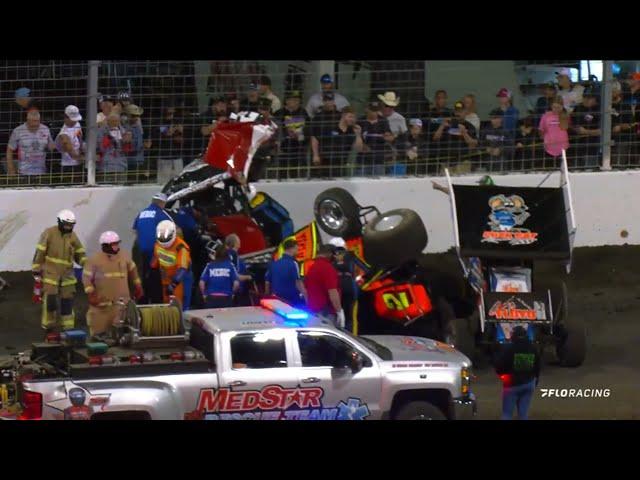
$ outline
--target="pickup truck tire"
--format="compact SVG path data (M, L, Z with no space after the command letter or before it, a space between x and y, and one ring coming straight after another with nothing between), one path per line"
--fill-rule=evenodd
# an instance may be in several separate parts
M342 188L331 188L320 193L316 198L314 204L314 214L316 221L322 230L328 234L335 237L341 237L345 239L356 237L361 235L362 225L360 218L360 206L351 194L346 190Z
M583 363L586 356L586 334L584 322L582 316L570 316L568 306L568 290L565 282L560 282L552 288L551 293L554 311L554 328L558 341L556 348L556 353L561 366L568 367L578 367Z
M393 417L394 420L446 420L446 417L441 410L434 405L426 401L412 401L402 406Z
M397 266L418 258L428 243L428 235L423 221L415 211L408 209L395 209L383 213L375 217L365 225L363 232L363 249L368 263L378 266Z

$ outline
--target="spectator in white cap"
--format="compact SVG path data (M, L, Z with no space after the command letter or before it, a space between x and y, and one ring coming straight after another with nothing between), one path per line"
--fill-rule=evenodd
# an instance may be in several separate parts
M564 107L567 113L571 114L574 108L578 105L582 103L582 98L584 90L583 86L579 84L574 84L571 80L571 72L569 68L562 68L560 71L556 72L558 84L558 94L563 100Z
M404 135L408 130L405 118L394 110L400 104L400 97L397 97L395 92L389 91L382 95L378 95L378 99L382 102L382 116L387 119L392 133L396 139L401 135Z
M423 130L423 123L421 119L415 118L409 119L409 128L405 143L405 156L409 165L407 171L408 174L415 175L422 175L426 174L427 142Z
M70 105L65 108L64 115L64 124L56 138L56 146L61 155L60 166L61 164L61 173L72 175L72 181L81 180L82 174L82 164L84 159L82 154L83 150L83 137L82 128L80 122L82 118L78 108L74 105Z
M505 131L510 133L514 138L517 125L518 125L519 113L518 109L513 106L513 99L512 92L508 89L503 87L498 91L496 95L499 105L499 109L503 112L502 123L502 127Z
M330 74L325 74L320 78L321 87L321 91L313 94L309 99L306 106L306 110L310 118L313 118L323 105L323 95L326 93L332 93L334 97L336 109L341 112L343 108L350 105L349 101L345 97L334 90L334 82Z

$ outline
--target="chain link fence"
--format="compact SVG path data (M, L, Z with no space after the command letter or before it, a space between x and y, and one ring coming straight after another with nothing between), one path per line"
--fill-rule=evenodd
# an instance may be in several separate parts
M87 167L95 162L95 183L102 184L163 183L204 152L215 123L229 121L230 114L248 110L261 113L261 122L277 124L277 134L259 148L253 160L261 165L260 177L274 180L374 176L438 175L447 167L455 173L529 172L557 168L561 149L566 148L572 170L594 170L602 168L631 168L640 166L639 130L640 62L612 62L611 73L602 61L456 62L406 61L100 61L97 70L97 91L88 91L89 66L87 61L0 61L0 130L1 138L0 187L75 185L93 183L93 174ZM88 130L95 134L95 149L88 147ZM89 107L98 112L89 119Z

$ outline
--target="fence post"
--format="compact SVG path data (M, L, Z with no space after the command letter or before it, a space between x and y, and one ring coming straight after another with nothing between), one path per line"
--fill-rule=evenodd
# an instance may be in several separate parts
M612 97L613 75L613 61L603 61L603 81L602 90L601 113L601 130L602 152L602 161L601 170L611 170L611 152L612 130L611 113Z
M98 89L98 69L101 61L89 61L88 68L87 97L87 150L86 154L87 168L87 184L91 186L96 186L96 157L97 135L97 111Z

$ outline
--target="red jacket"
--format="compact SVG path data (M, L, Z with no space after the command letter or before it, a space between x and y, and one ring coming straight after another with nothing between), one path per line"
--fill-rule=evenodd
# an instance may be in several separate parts
M315 313L319 313L325 310L329 313L336 313L329 298L329 290L335 289L340 293L338 272L327 257L317 257L304 278L304 282L308 296L308 309Z

